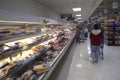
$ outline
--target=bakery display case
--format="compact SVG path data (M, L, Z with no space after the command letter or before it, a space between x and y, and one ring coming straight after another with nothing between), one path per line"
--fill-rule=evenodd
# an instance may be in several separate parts
M73 31L73 27L67 27L63 25L51 24L45 26L47 27L42 27L40 28L39 24L29 24L29 26L27 22L27 25L22 23L19 23L19 26L18 31L22 28L22 29L24 28L24 30L28 30L27 36L26 37L26 33L21 35L23 36L12 37L4 38L6 40L1 39L0 44L0 79L3 80L42 80L47 80L54 69L64 55L67 50L74 39L75 33L75 31ZM12 25L13 27L13 24L18 26L17 23L12 23ZM35 30L35 34L34 31L31 32L30 30ZM11 28L7 28L8 32L10 29ZM14 36L10 34L9 34L9 36ZM0 26L4 25L3 24L1 21L2 24ZM24 25L28 27L24 27L23 27ZM6 26L6 24L4 23L5 25L3 26ZM10 27L11 25L11 24L9 25ZM14 32L18 30L13 31ZM39 30L38 28L39 26ZM21 26L22 24L22 27ZM36 31L37 30L39 31Z

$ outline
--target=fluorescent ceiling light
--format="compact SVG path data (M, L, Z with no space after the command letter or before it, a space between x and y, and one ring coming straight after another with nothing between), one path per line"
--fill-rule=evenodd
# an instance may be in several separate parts
M73 8L73 11L77 12L75 11L81 11L81 8Z
M82 15L80 14L79 14L75 16L77 16L78 17Z

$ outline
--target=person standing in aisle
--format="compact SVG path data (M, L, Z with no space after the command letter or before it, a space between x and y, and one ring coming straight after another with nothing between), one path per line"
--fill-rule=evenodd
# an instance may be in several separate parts
M101 59L104 59L103 48L104 50L104 37L101 41L100 51L100 55Z
M105 36L104 34L103 36L103 37L101 41L100 51L100 55L101 59L104 59L103 48L104 50L104 40ZM104 33L104 29L103 31L102 29L103 35Z
M84 38L87 39L88 37L88 30L86 26L84 29Z
M77 26L76 31L75 40L76 38L76 43L80 43L80 31L79 26Z
M94 25L94 30L91 31L90 34L91 48L91 56L93 64L94 62L98 63L98 60L100 53L101 40L103 39L103 32L99 29L99 25L97 24Z

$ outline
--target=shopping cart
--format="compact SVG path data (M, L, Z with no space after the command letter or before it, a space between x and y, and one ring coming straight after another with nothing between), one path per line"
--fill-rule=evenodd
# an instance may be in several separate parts
M84 42L84 32L82 28L80 31L80 42Z

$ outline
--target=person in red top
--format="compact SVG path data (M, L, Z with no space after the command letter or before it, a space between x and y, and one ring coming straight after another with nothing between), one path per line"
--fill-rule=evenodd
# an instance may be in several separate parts
M94 62L98 63L98 60L100 52L101 41L103 38L103 32L99 29L99 25L97 24L94 25L94 30L91 31L90 34L91 48L91 56L93 64Z

